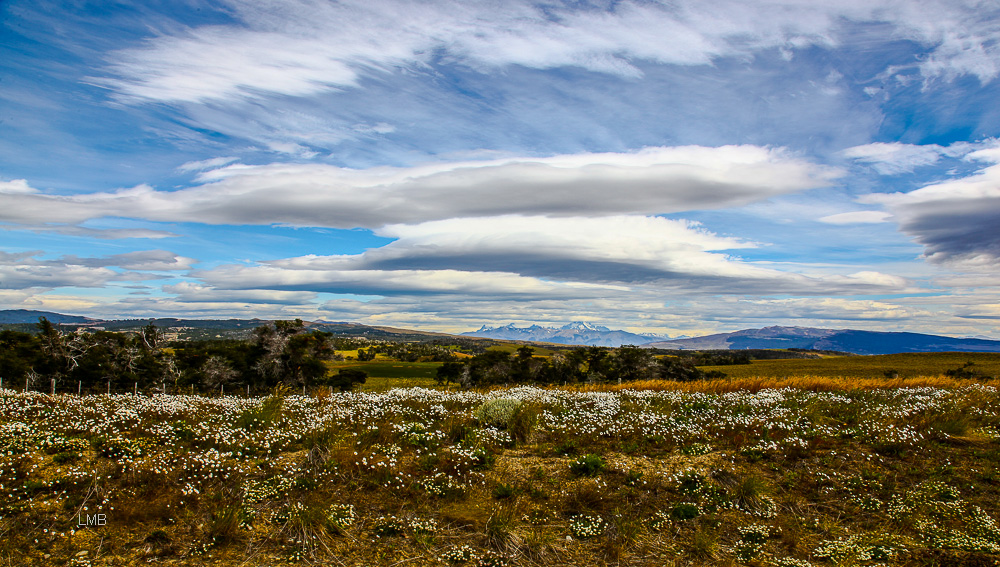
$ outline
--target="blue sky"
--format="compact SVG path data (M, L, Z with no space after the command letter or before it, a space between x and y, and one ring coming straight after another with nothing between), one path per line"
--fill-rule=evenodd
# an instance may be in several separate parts
M102 317L296 317L464 332L484 324L591 322L636 331L689 335L776 324L1000 337L1000 104L1000 7L995 2L910 0L823 2L809 0L548 2L259 0L140 2L58 2L11 0L0 4L0 305Z

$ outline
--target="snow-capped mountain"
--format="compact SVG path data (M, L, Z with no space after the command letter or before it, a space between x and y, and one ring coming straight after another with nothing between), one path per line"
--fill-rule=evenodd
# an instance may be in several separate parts
M548 342L560 344L608 346L617 347L626 344L639 345L657 341L671 340L658 335L633 333L621 330L612 330L607 327L580 321L576 321L560 327L543 327L536 324L526 327L517 327L513 323L497 327L483 326L476 331L462 333L463 335L510 340Z

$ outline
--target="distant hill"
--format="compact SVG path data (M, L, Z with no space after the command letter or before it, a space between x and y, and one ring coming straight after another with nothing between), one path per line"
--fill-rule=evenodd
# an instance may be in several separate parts
M476 331L462 333L462 335L506 340L514 340L536 342L545 342L570 345L605 346L616 347L626 344L640 345L670 339L666 337L649 334L638 334L620 330L612 330L604 326L594 325L584 322L573 322L561 327L544 327L537 325L520 328L510 324L498 327L491 327L484 325Z
M255 318L251 319L192 319L170 318L99 319L48 312L23 310L0 310L0 325L15 330L33 332L39 317L45 316L52 323L62 325L64 329L72 330L84 327L92 329L96 328L111 331L135 331L150 323L172 333L172 337L187 340L214 339L218 338L233 339L242 339L250 336L254 328L267 324L269 320ZM307 328L331 333L337 336L399 341L428 341L454 336L441 333L376 326L345 322L305 322Z
M0 324L33 324L37 323L40 317L44 317L51 322L55 324L68 323L88 323L95 320L86 317L66 315L52 312L18 309L16 310L0 310Z
M843 330L773 326L759 329L750 329L727 333L650 343L643 346L654 348L694 350L721 349L770 349L793 348L841 351L859 354L890 354L912 352L1000 352L1000 341L975 338L961 338L905 332L879 332L855 330Z

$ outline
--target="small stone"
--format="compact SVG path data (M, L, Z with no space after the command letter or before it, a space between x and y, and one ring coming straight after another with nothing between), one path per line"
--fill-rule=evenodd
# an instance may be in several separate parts
M77 557L81 557L86 556L90 553L86 550L84 550L77 553L76 554Z
M573 538L571 536L567 535L566 537L566 541L573 541Z

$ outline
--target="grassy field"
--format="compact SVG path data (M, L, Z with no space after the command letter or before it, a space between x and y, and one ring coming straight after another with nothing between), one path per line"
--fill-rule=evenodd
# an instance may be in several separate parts
M360 386L359 391L383 391L393 388L423 387L427 388L436 387L435 377L437 369L442 363L428 362L407 362L383 360L377 360L361 362L355 361L333 362L327 364L334 373L341 368L352 368L362 370L368 373L368 378L365 384Z
M512 343L504 343L501 344L490 346L487 350L511 353L515 352L524 345ZM534 350L533 355L541 357L548 357L560 351L557 350L543 347L535 345L527 345Z
M895 370L900 377L937 376L948 370L962 367L967 362L974 362L973 369L993 377L1000 377L1000 354L994 353L909 353L888 355L841 357L830 357L818 359L756 360L747 365L713 366L699 367L705 370L718 370L733 378L751 378L755 377L778 378L797 376L864 378L883 378L886 371Z
M996 565L1000 557L1000 391L987 384L931 379L897 382L894 387L858 388L839 378L802 378L833 387L772 389L786 380L754 378L735 391L732 380L598 391L522 388L484 392L452 392L418 389L308 396L279 393L263 398L117 395L83 397L0 391L0 566L49 565L84 567L148 564L204 566L344 565L357 566L622 566L742 565L783 567L877 565L917 567ZM382 374L401 372L390 363Z
M718 370L726 374L727 380L680 384L672 382L625 384L625 388L636 387L648 389L684 389L694 391L715 392L745 389L758 390L764 387L790 387L827 390L860 387L899 387L929 385L937 387L956 387L960 382L939 379L945 371L961 367L967 362L973 362L975 371L994 377L1000 377L1000 353L913 353L890 355L843 357L829 357L817 359L757 360L748 365L708 366L699 367L704 370ZM436 372L441 363L429 362L406 362L378 359L366 362L350 361L327 363L334 372L340 368L357 368L369 373L368 381L360 389L364 391L385 391L395 387L415 387L434 388ZM886 381L885 371L895 370L902 381ZM621 389L617 386L599 386L592 389ZM550 355L551 351L540 349L535 354ZM512 351L513 345L503 345Z

